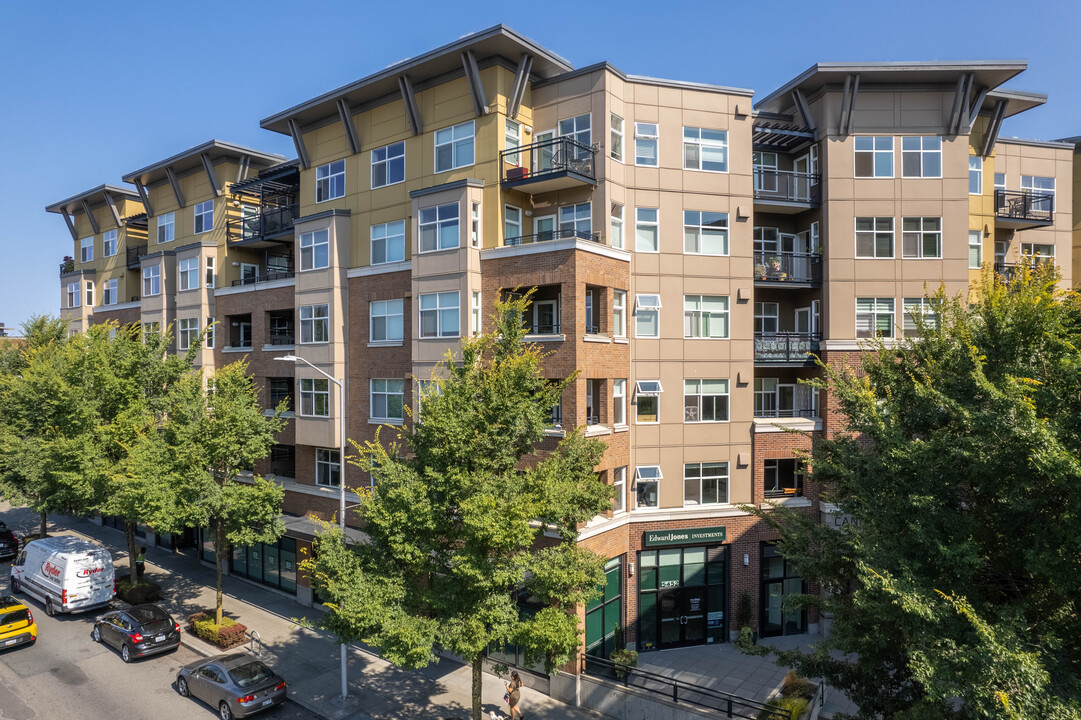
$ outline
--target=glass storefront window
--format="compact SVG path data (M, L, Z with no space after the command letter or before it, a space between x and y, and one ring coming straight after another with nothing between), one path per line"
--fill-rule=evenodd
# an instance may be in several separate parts
M639 555L638 649L643 651L717 642L725 640L727 601L727 548L723 546L710 547L666 548L658 550L642 551Z
M761 566L762 570L761 593L762 604L760 633L763 637L806 633L806 611L802 609L785 609L784 604L785 597L804 594L804 583L796 571L781 555L775 544L764 543L761 548Z
M605 566L605 583L602 596L598 597L587 605L585 617L586 641L586 653L607 659L615 649L623 647L622 626L622 574L623 560L622 556L608 561Z
M230 573L295 594L297 590L297 573L296 564L297 546L295 538L283 537L273 544L259 543L248 547L234 548L231 556Z
M280 554L280 588L285 591L295 593L297 588L296 554L296 539L284 537L279 540Z

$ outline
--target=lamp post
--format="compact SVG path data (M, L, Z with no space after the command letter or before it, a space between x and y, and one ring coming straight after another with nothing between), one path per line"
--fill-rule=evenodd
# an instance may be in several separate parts
M339 426L339 525L342 535L342 542L345 543L345 533L346 527L345 468L344 464L346 435L345 424L345 409L344 380L336 379L306 359L293 355L286 355L281 357L274 358L275 360L291 362L295 364L302 363L308 366L336 385L339 391L339 412L338 416ZM340 647L341 663L341 697L343 701L348 697L347 682L347 645L343 642Z

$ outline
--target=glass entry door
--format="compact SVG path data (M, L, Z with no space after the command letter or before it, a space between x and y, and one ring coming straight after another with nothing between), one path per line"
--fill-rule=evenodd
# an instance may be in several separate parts
M697 645L724 639L724 615L726 596L726 548L689 547L644 551L640 555L639 648L645 650Z

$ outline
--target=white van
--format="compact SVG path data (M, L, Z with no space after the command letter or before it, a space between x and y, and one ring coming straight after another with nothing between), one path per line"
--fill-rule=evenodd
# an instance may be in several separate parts
M70 536L59 536L29 541L11 566L10 588L13 593L23 592L42 601L49 616L60 612L79 612L107 605L115 596L114 568L110 553L101 546L91 542Z

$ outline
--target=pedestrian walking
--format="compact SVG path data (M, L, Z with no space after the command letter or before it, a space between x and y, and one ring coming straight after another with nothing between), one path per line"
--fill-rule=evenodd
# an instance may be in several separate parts
M511 682L506 685L507 691L505 697L510 709L510 720L515 720L516 716L519 720L522 716L521 710L518 706L521 694L520 690L522 683L518 674L515 670L512 674Z
M136 557L136 565L137 579L141 579L144 573L145 567L145 559L146 547L139 547Z

